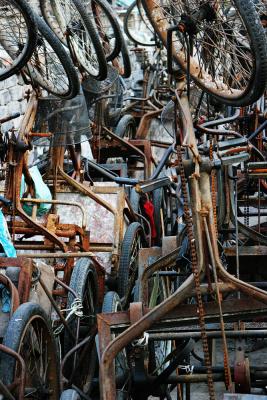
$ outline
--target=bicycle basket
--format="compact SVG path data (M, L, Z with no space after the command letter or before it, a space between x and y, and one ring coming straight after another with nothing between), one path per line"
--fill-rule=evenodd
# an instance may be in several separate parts
M171 99L164 107L161 114L161 121L164 128L169 135L173 138L175 137L175 116L174 114L175 110L174 103Z
M108 77L103 81L98 81L94 78L90 77L83 81L82 86L86 101L90 120L94 121L98 125L104 125L108 127L115 126L120 118L123 99L123 93L122 84L118 72L115 68L108 66Z
M52 135L46 138L40 137L35 137L32 143L36 146L62 146L78 144L90 140L92 136L84 94L81 94L70 100L63 100L51 96L44 98L40 98L38 101L38 106L35 123L33 128L33 132L40 133L48 133Z

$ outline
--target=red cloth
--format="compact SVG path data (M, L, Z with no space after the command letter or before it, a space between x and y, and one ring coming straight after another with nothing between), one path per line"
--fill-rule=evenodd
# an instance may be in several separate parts
M151 238L154 239L155 239L157 235L154 218L154 206L152 202L148 200L144 203L144 209L147 216L148 216L151 228Z

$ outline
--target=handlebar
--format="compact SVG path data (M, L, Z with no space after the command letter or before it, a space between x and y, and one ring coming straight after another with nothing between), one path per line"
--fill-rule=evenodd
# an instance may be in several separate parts
M12 114L8 116L1 118L0 119L0 124L2 124L17 118L22 115L20 114L22 113L17 112L17 113Z

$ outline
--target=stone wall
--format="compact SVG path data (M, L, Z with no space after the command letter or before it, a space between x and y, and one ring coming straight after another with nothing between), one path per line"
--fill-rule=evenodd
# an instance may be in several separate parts
M27 107L27 102L25 99L25 91L30 87L25 85L21 77L17 75L13 75L13 76L5 80L0 82L0 118L2 118L20 112L21 116L9 122L2 124L1 129L2 133L6 132L12 128L18 129L21 123L24 114ZM27 0L37 12L38 10L39 0Z
M21 116L11 121L2 124L1 129L2 133L6 132L12 128L18 129L22 120L22 119L27 107L27 102L25 98L25 93L28 88L24 83L21 77L15 75L5 80L0 82L0 118L6 117L19 112Z

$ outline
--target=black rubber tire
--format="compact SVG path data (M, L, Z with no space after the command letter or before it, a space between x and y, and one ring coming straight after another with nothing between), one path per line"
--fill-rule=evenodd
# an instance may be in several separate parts
M131 62L128 49L124 39L123 40L121 50L121 55L123 66L123 71L121 74L122 77L126 79L129 78L130 78L132 70L131 66ZM123 39L123 36L122 37Z
M136 123L134 117L131 117L133 116L129 114L125 114L119 121L115 129L115 134L122 138L126 137L130 139L135 139L136 131ZM127 130L128 130L131 129L132 131L130 136L127 136Z
M64 391L63 391L61 395L60 400L81 400L81 398L78 393L74 390L73 389L69 389Z
M163 196L163 190L164 189L160 188L155 190L152 193L152 198L154 209L154 221L156 232L156 237L154 240L154 244L157 246L161 246L162 240L162 229L161 212Z
M128 306L131 297L135 282L138 276L138 265L134 265L132 271L130 271L130 264L132 257L132 247L135 243L135 239L139 237L140 242L139 243L140 247L145 247L146 244L144 231L140 223L134 222L128 226L123 239L121 249L120 259L118 273L118 293L121 299L124 299L123 304L124 308ZM138 253L136 259L136 264L138 261Z
M83 300L85 292L87 288L88 280L90 279L92 283L93 293L94 305L95 314L98 310L98 297L97 276L92 261L88 258L80 258L76 263L73 269L69 286L72 288L79 298ZM72 340L66 331L64 341L64 349L65 355L73 346ZM67 308L71 308L72 304L75 299L74 295L70 291L67 300ZM72 331L75 333L77 324L77 319L75 318L69 321L69 325Z
M130 189L130 198L129 200L133 210L136 213L140 213L140 206L139 208L140 202L140 194L137 192L136 191L134 187Z
M101 8L109 21L112 27L115 40L115 44L113 49L109 54L105 54L106 60L107 62L111 61L118 56L121 50L122 44L122 39L120 31L120 27L118 21L118 17L113 10L110 5L106 0L91 0L91 3L94 2ZM101 32L99 32L99 36L101 37Z
M91 259L87 258L80 258L76 263L73 269L69 286L74 290L77 296L81 299L85 299L86 292L88 289L88 284L90 283L89 290L90 300L93 300L92 309L85 311L90 311L90 318L85 319L86 325L84 325L83 336L79 338L79 342L83 339L85 335L90 335L91 330L96 326L96 314L98 311L98 296L97 275ZM83 390L84 379L86 379L86 389L90 392L92 380L93 379L96 366L96 349L94 344L92 352L88 357L88 363L83 363L84 371L79 370L79 373L75 374L74 381L76 386ZM64 340L64 355L73 347L74 343L67 331L65 331ZM68 358L64 371L64 375L68 376L72 369L72 362L73 358L72 356ZM77 324L77 318L69 319L69 326L73 333L76 334ZM69 291L67 302L67 308L70 308L75 298L73 294ZM82 325L82 319L80 319L80 330ZM87 332L84 332L86 328ZM85 306L84 301L83 304Z
M126 398L125 397L125 385L129 380L129 369L128 367L126 351L122 351L117 354L115 361L115 371L116 377L125 376L125 381L122 385L122 382L119 390L117 387L116 400L120 397L120 392L122 392L122 399ZM108 291L104 297L102 308L102 313L111 313L118 312L123 310L122 304L119 295L114 291ZM120 389L123 387L123 391ZM114 337L116 335L111 335Z
M86 72L89 76L93 76L96 79L101 81L107 78L107 64L103 48L100 39L96 30L91 20L91 18L83 4L81 0L71 0L73 4L78 12L82 22L93 45L97 60L98 66L98 73L95 75L81 63L78 66L82 66L82 72ZM75 53L74 57L78 59L78 55ZM55 31L56 35L58 33ZM71 52L72 54L72 50L70 48ZM79 64L79 59L77 63ZM63 34L66 32L62 32Z
M66 37L63 33L59 26L58 21L57 21L52 8L50 0L40 0L39 3L41 11L42 16L47 24L50 28L64 45L67 46L67 42Z
M21 344L29 326L35 327L36 322L42 325L42 332L45 331L50 343L49 348L50 370L47 374L50 383L52 374L55 374L54 378L53 391L52 396L46 399L58 400L59 396L58 357L55 341L53 335L49 318L45 312L39 304L27 302L19 306L10 320L3 341L3 345L4 345L19 353L21 350ZM6 386L12 383L14 379L17 361L14 358L3 352L0 359L0 376ZM27 374L27 369L28 365L26 363L26 376ZM48 349L47 344L45 349ZM26 383L27 381L27 375L26 377Z
M120 311L122 311L122 307L119 295L114 291L110 291L105 294L102 307L102 313L110 313Z
M24 44L23 50L19 56L15 56L14 63L8 68L0 68L0 81L4 80L13 75L19 72L26 64L32 55L36 45L37 41L37 25L36 21L35 16L31 8L25 0L8 0L7 3L20 11L26 24L27 28L27 42L25 46ZM7 52L9 53L7 48L5 47ZM4 6L4 4L1 5Z
M233 3L240 15L246 30L250 39L250 46L253 56L253 67L246 88L239 94L231 94L231 90L225 93L224 89L219 90L217 86L212 89L209 84L205 85L205 80L196 65L190 73L191 77L200 88L209 93L219 100L227 105L236 106L247 106L258 100L264 92L266 86L267 74L267 50L265 33L263 28L260 23L256 10L251 0L234 0ZM165 24L164 28L159 24L163 24L164 16L154 12L154 7L153 0L142 0L142 4L151 23L165 47L167 46L167 33L169 26ZM185 58L180 51L180 56L173 54L175 60L186 72ZM157 17L157 22L153 19Z
M25 72L30 74L32 80L39 85L48 92L58 97L65 99L71 99L79 94L80 86L79 78L76 71L71 59L68 54L63 47L60 41L43 19L36 15L35 17L36 19L39 32L48 43L56 54L63 68L68 81L66 89L63 93L54 89L51 84L51 74L47 80L32 66L30 70L31 60L29 62L29 68L25 68ZM33 55L33 61L34 59L34 53Z
M123 22L123 26L125 34L126 34L130 41L132 41L134 44L142 46L155 46L155 42L145 43L138 40L131 35L129 28L129 21L132 11L136 8L138 9L137 5L137 1L135 0L127 9ZM141 16L140 17L141 19Z

